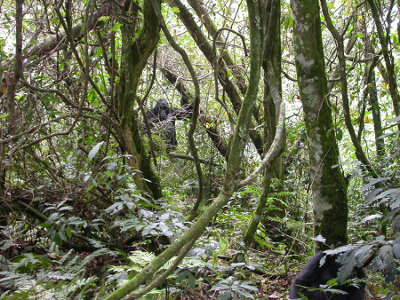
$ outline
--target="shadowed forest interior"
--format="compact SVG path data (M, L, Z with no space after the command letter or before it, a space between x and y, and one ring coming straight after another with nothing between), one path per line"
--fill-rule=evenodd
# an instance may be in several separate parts
M0 0L0 299L388 299L400 299L400 107L399 81L400 73L400 0L215 0L14 0Z

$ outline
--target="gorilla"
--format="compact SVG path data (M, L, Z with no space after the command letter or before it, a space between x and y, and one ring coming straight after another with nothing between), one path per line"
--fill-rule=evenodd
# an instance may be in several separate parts
M174 148L177 146L176 131L175 124L174 109L170 108L167 101L163 99L157 101L155 107L151 109L146 112L146 117L151 127L155 127L157 123L162 123L161 126L163 132L165 133L166 141L168 148Z
M343 284L338 286L334 286L333 288L345 292L345 294L326 292L319 290L312 290L313 288L318 289L322 283L323 286L328 281L337 277L338 271L341 266L340 263L336 262L337 255L328 255L322 252L311 257L300 273L295 279L291 286L290 291L289 299L301 299L301 294L312 300L320 300L324 299L339 300L361 300L365 299L365 282L361 281L357 287L349 284ZM366 275L362 268L354 268L352 274L349 279L357 278L362 279L366 277ZM320 260L325 256L325 261L323 265L320 265ZM302 288L307 287L312 289Z
M149 123L152 124L167 120L168 116L170 112L170 108L167 101L163 99L159 99L161 100L158 100L155 106L151 109L146 112L146 117Z

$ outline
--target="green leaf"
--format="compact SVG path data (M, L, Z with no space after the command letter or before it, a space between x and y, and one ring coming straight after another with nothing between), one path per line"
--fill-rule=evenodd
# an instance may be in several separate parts
M172 6L171 11L176 14L180 13L180 9L177 7L173 7Z
M101 142L100 142L94 146L91 150L88 155L89 160L91 160L96 156L99 151L101 146L106 142L103 141Z
M111 18L108 16L103 16L99 18L99 21L107 21Z
M115 23L111 29L110 28L110 32L114 32L119 31L122 26L122 24L120 23Z
M65 231L67 236L69 237L67 238L71 238L72 236L72 232L70 227L69 226L65 229L67 230Z
M229 244L226 238L222 237L221 237L219 241L220 245L221 243L221 248L219 250L220 255L224 255L224 254L227 250L229 246Z
M343 130L341 128L337 128L336 131L336 137L337 141L341 141L343 137Z

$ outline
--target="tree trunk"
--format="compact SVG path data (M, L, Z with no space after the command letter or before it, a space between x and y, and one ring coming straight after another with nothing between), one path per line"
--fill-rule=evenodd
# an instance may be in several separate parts
M145 1L143 7L143 12L144 24L140 35L135 38L135 30L132 30L132 25L124 25L122 29L122 41L121 70L120 72L121 76L118 93L118 114L120 121L120 127L126 150L130 156L130 165L140 171L135 176L135 182L139 189L147 193L152 197L156 199L162 197L162 192L158 175L154 171L151 164L150 156L142 139L139 128L139 122L133 110L133 104L135 103L137 88L142 72L145 67L149 57L153 52L159 40L160 24L149 1Z
M267 12L267 16L269 20L266 48L265 59L263 63L264 75L264 117L265 127L264 131L265 151L269 149L276 133L277 119L280 110L282 90L281 73L281 50L280 27L281 6L280 0L270 1L271 7ZM268 235L273 239L279 239L279 234L276 229L281 224L273 220L276 218L283 218L285 213L283 202L279 199L273 198L268 214L263 219L263 223L266 228ZM263 190L261 198L268 199L271 188L271 179L283 180L283 158L281 154L273 163L269 172L264 173Z
M374 133L377 156L383 159L386 157L385 145L385 141L383 137L382 138L383 133L381 117L380 112L380 107L375 76L375 71L373 68L370 72L367 83L368 83L369 97L369 104L371 108L373 119L374 129Z
M23 8L24 0L17 0L16 3L15 26L16 31L15 42L15 47L14 68L13 72L8 73L5 81L7 86L6 97L7 125L7 132L5 133L2 128L0 138L3 138L5 135L12 136L16 134L18 129L19 118L18 118L15 100L16 89L19 81L23 75L22 49L23 37L22 32ZM10 165L10 161L7 162L6 155L6 148L5 144L1 144L0 149L0 154L1 158L0 163L0 195L4 192L5 188L7 165ZM12 160L11 156L8 160Z
M270 148L276 133L277 119L281 102L281 81L280 77L281 71L281 54L280 31L280 0L269 0L266 9L266 20L264 20L266 29L266 48L263 62L264 78L264 101L263 105L264 109L264 129L265 153ZM276 178L282 179L282 154L273 161L272 166L264 171L263 190L258 202L256 210L244 236L245 252L250 247L258 225L262 217L270 191L271 179ZM271 205L277 208L269 211L268 217L279 217L283 211L283 206L275 202ZM264 223L270 236L274 237L273 229L278 225L269 218Z
M348 217L347 194L347 186L342 172L339 166L339 153L334 130L328 96L327 80L325 70L318 1L298 0L292 0L291 5L294 16L294 40L296 67L300 94L303 108L308 140L311 172L312 178L312 192L314 215L314 236L322 235L326 243L314 243L317 251L330 247L335 247L347 243L347 223Z
M365 71L365 75L366 95L368 98L369 106L370 104L373 119L374 129L374 133L377 156L382 160L385 156L385 141L383 137L382 138L383 133L381 117L379 100L377 90L376 80L375 73L375 68L377 64L378 57L376 57L371 46L370 36L368 34L367 28L364 23L363 29L364 39L363 37L364 51L364 57L367 61L371 60L366 66Z
M397 90L397 83L396 79L394 59L392 54L389 49L388 41L385 36L383 26L376 6L374 0L368 0L369 5L371 9L372 15L377 29L377 33L382 47L382 50L386 66L388 83L389 85L389 92L392 98L394 115L398 117L400 112L399 105L400 97ZM400 131L400 123L398 126Z

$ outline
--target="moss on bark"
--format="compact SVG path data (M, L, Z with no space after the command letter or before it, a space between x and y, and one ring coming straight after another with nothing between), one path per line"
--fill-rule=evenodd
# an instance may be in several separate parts
M118 112L120 120L120 125L126 149L131 156L130 161L132 167L141 171L135 177L135 181L140 189L156 199L162 197L162 192L158 175L153 170L148 150L143 141L139 128L139 123L133 110L139 80L150 56L153 52L159 40L160 25L157 17L149 1L144 1L143 8L143 25L138 36L135 35L135 27L131 24L124 25L122 29L122 36L123 44L122 48L121 75L119 90Z
M312 178L312 193L314 208L314 234L323 236L326 240L325 244L316 244L316 250L322 250L331 246L337 246L347 243L347 221L348 217L347 194L347 185L339 165L339 152L334 130L328 96L327 80L325 70L318 1L292 0L291 3L294 16L294 40L297 72L301 99L302 100L309 147L310 163Z

